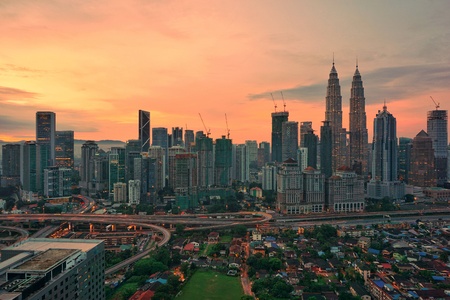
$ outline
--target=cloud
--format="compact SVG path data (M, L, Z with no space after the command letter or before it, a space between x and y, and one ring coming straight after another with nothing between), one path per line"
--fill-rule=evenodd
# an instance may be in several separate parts
M431 65L420 65L402 66L382 68L365 73L360 70L365 90L365 95L367 104L378 102L382 99L404 99L423 94L427 92L431 93L448 89L448 78L450 78L450 66L433 64ZM317 102L323 102L326 94L327 79L310 85L300 85L292 87L281 88L280 90L267 91L248 95L249 100L253 100L266 99L271 100L271 93L277 93L281 90L286 100L294 101ZM341 92L350 90L352 77L345 77L340 80Z
M34 124L33 120L27 120L23 119L20 115L18 118L14 118L6 115L0 115L0 128L1 128L8 132L14 131L18 131L31 128Z
M32 99L37 98L38 94L33 92L29 92L24 90L13 88L0 86L0 103L13 103L20 104L26 99Z

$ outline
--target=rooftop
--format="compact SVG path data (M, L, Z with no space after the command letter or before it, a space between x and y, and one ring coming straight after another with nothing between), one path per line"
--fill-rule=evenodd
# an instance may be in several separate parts
M3 250L35 251L45 251L49 249L75 249L80 250L83 252L87 252L94 248L104 241L98 240L85 240L81 241L77 239L76 240L66 239L35 238L31 238L2 249Z
M20 270L35 271L43 271L48 269L55 264L76 252L80 250L72 249L49 249L37 255L28 261L22 264L14 269Z

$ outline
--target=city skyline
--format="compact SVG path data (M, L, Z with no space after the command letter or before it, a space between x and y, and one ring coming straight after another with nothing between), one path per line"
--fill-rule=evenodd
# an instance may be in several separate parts
M270 93L274 96L278 113L284 110L282 90L290 121L301 122L311 121L317 135L324 119L327 80L334 55L341 88L343 127L349 129L349 105L351 83L357 61L364 85L369 143L373 135L373 119L384 100L398 121L397 136L413 137L422 129L427 130L427 112L436 109L429 96L440 102L444 111L450 94L447 84L450 73L450 55L447 50L449 45L450 23L445 14L450 5L447 1L395 1L360 2L337 6L331 1L312 3L304 1L268 2L231 2L210 1L153 3L113 1L83 2L72 4L57 0L40 3L25 0L2 2L0 10L0 32L4 40L0 54L0 141L35 140L35 111L52 111L58 115L57 130L74 130L76 139L91 140L111 139L124 141L137 138L138 109L151 112L151 127L178 127L191 130L205 130L198 115L199 111L214 140L227 135L226 114L233 143L242 143L246 140L271 141L271 115L275 110Z

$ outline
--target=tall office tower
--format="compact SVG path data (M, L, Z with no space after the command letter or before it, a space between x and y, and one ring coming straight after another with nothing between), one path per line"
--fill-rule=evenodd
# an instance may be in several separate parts
M258 179L258 144L256 140L247 140L245 141L246 149L246 159L248 163L246 166L247 167L246 172L248 175L248 181L252 182L256 182Z
M401 199L405 194L405 185L397 180L397 153L396 120L391 113L388 112L385 104L382 111L379 111L374 120L374 130L372 148L372 179L367 185L367 197L375 199L382 199L385 197L389 197L393 199Z
M214 184L214 159L213 144L213 140L205 135L200 135L196 138L195 147L197 152L198 158L198 186L201 188L206 188Z
M122 182L128 182L128 180L130 180L134 179L134 159L137 158L141 157L141 141L139 140L129 140L126 142L125 149L125 181Z
M437 186L443 186L447 182L448 178L447 174L448 154L447 148L448 146L448 117L447 110L440 110L436 109L428 112L427 121L427 131L433 142L433 146L435 159L435 163L437 179Z
M323 126L321 126L320 149L321 172L328 178L332 175L332 138L332 129L329 121L323 121Z
M55 162L55 142L56 120L56 116L54 112L49 112L43 111L41 112L36 112L36 142L39 146L39 150L37 154L37 160L38 158L36 177L37 175L37 189L39 192L43 192L44 178L44 169L49 166L53 166Z
M122 182L122 183L126 182L125 175L125 148L119 147L111 147L111 151L108 155L108 171L109 177L108 175L109 180L108 189L111 195L114 191L114 184L118 182Z
M14 186L20 184L20 158L21 148L20 144L6 144L2 146L2 171L1 182L0 186L4 187L9 186Z
M308 167L303 170L303 189L304 197L303 195L304 205L303 203L300 213L319 213L325 211L325 176L321 172L317 170L312 167Z
M174 189L176 185L176 177L177 173L176 166L176 155L179 154L184 153L187 151L183 148L185 147L178 146L174 146L170 148L169 147L168 153L169 157L168 161L169 161L168 175L168 179L169 187Z
M276 191L277 189L277 173L278 169L276 165L272 163L267 163L266 165L262 167L262 189L265 190L269 190Z
M237 146L236 144L235 165L235 174L234 179L241 182L245 182L249 180L249 165L246 146L245 144L238 144Z
M142 110L139 110L139 139L141 143L141 147L140 152L147 152L150 145L150 112Z
M374 128L372 148L372 178L376 180L389 182L397 180L397 147L396 124L396 120L391 113L388 112L385 104L382 111L379 111L374 120Z
M113 192L114 194L113 199L114 203L126 203L127 197L127 184L123 182L118 182L113 185Z
M152 128L152 141L151 145L154 146L159 146L165 149L169 148L168 147L168 133L167 128L159 127L155 128Z
M305 143L304 136L312 130L312 122L310 121L300 122L300 147L305 147Z
M295 159L297 155L298 143L298 122L291 121L287 121L282 123L282 160L284 161L290 158Z
M345 131L342 127L342 99L338 75L333 60L333 64L329 76L327 89L326 102L325 120L330 122L330 125L332 133L332 171L336 170L341 166L346 165L345 148Z
M436 186L436 174L434 162L435 158L433 147L433 142L431 138L425 131L421 130L416 136L413 140L412 144L411 157L411 166L409 174L409 184L416 186L423 187L431 187Z
M183 128L177 127L172 127L172 142L171 146L180 146L184 147L183 136Z
M193 153L184 153L180 154L175 154L175 170L176 168L175 177L174 190L177 195L192 195L197 188L197 155Z
M81 173L80 171L81 179L80 184L81 190L83 194L88 193L89 187L89 182L92 182L95 177L94 159L96 154L98 150L98 146L95 142L90 140L84 143L81 148Z
M232 154L232 140L222 136L222 139L216 139L215 149L214 166L214 184L218 186L226 187L231 186L231 182Z
M21 176L21 180L24 192L25 191L37 192L38 190L37 176L38 164L38 159L39 146L36 142L32 141L27 141L22 145Z
M156 192L157 192L163 189L166 185L166 184L165 180L167 171L165 161L166 161L165 152L166 154L165 149L159 146L151 146L148 153L148 157L152 159L155 159L155 180L154 187Z
M351 90L349 121L349 138L350 164L353 170L359 175L364 175L368 173L368 132L366 122L365 102L363 82L362 82L360 73L358 69L358 65L356 65L356 69L353 78Z
M74 168L74 131L56 131L55 136L55 165L61 167Z
M271 114L272 118L272 132L271 134L272 138L271 143L271 147L272 161L275 162L280 163L283 161L282 158L282 124L288 120L289 112L283 111L285 112L275 112Z
M290 158L282 163L282 164L278 171L277 178L277 192L276 207L279 212L285 214L297 214L301 212L301 208L303 201L303 179L302 172L299 167L297 163L294 159Z
M194 148L195 142L194 132L195 131L186 129L185 131L184 138L185 147L187 151L188 152L192 152L193 148Z
M304 147L299 147L297 151L297 154L296 159L298 163L299 168L303 171L304 170L308 167L308 149Z
M259 142L258 153L258 168L262 168L266 163L270 162L270 143L265 141L260 143Z
M249 164L249 168L253 170L257 169L258 151L258 144L256 140L246 140L245 142L246 148L247 152L246 150L247 159Z
M412 139L404 137L400 137L399 139L398 154L398 179L403 182L408 183L409 179L409 173L410 169L411 157Z
M152 128L152 146L159 146L163 148L165 152L164 154L165 156L165 169L167 173L168 167L168 149L170 148L169 143L169 137L167 128L159 127L155 128Z
M53 165L55 161L55 143L56 121L56 116L54 112L40 111L36 113L36 141L40 146L42 152L44 151L48 159L48 163L44 167Z
M71 179L73 170L70 168L51 166L44 170L44 195L50 198L72 196L71 189L72 184Z
M364 211L365 196L364 193L364 179L360 178L355 172L348 167L344 166L337 170L335 175L326 180L326 196L328 209L332 212L360 212Z
M160 190L156 190L155 186L158 167L157 160L149 157L147 153L142 153L142 156L134 159L134 180L140 180L140 203L152 204L156 204L157 192Z
M311 128L303 137L304 142L302 147L304 147L308 149L308 158L307 165L313 167L315 170L317 167L317 159L318 151L317 151L319 140L318 142L318 137Z
M104 241L100 240L76 239L28 238L1 250L2 266L1 275L7 282L2 281L2 289L0 289L0 299L26 299L31 300L54 299L62 300L77 299L105 299L104 283L105 279L105 251Z
M141 196L141 186L140 188L141 183L140 180L129 180L128 183L128 201L129 205L139 205Z

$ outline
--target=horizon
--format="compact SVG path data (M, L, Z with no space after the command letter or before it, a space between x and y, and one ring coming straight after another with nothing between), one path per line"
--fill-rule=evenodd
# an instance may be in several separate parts
M325 99L328 76L334 60L339 77L342 97L343 127L348 130L350 87L356 64L361 74L365 91L367 124L370 142L373 134L373 119L385 100L389 110L397 120L397 137L413 138L426 127L427 112L436 109L430 95L445 111L450 93L447 82L450 77L450 21L446 14L450 6L449 1L363 1L340 5L328 0L315 3L294 0L277 3L268 1L228 2L200 0L196 1L156 2L105 0L72 4L59 0L36 3L30 0L2 2L0 13L0 32L4 41L0 54L0 141L35 140L35 111L52 111L56 113L56 130L73 130L77 140L130 140L138 137L138 109L150 111L150 127L177 127L205 131L199 113L214 140L227 134L226 113L231 140L238 145L246 140L271 141L271 115L276 104L278 111L289 111L289 120L298 122L311 121L317 133L325 117Z

